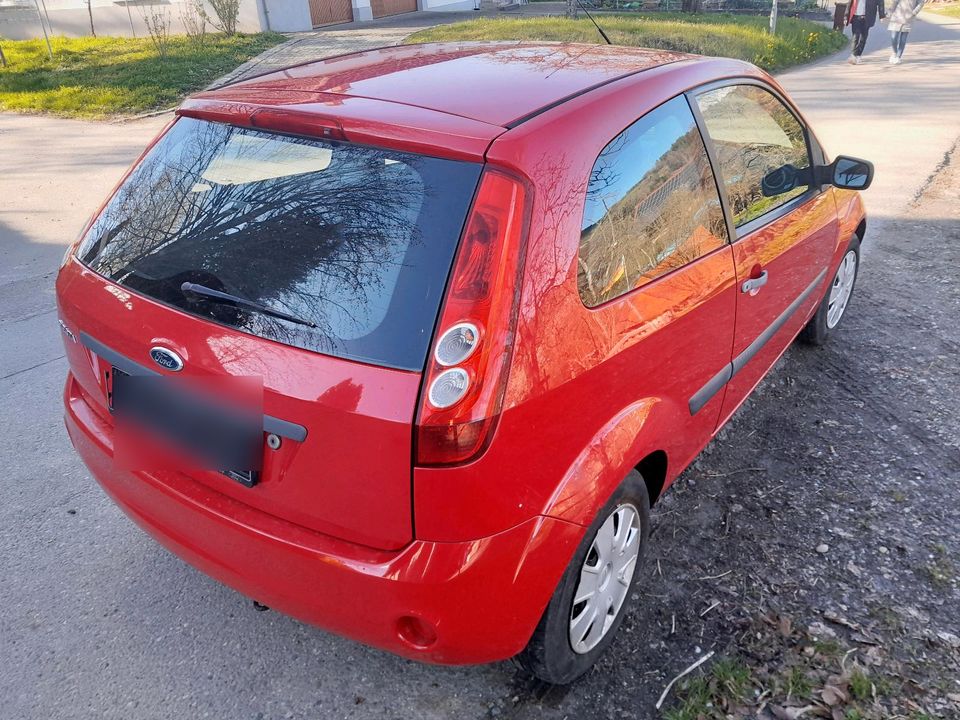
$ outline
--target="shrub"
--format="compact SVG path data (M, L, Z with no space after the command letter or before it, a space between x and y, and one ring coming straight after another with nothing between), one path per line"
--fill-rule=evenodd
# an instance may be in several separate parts
M201 1L196 3L197 10L203 19L214 27L227 35L235 35L239 12L240 0L208 0L216 19L210 18Z
M186 33L191 43L197 46L203 45L206 39L206 32L207 22L203 6L203 0L191 0L180 6L180 19Z
M156 10L154 6L141 6L141 13L152 43L161 59L166 58L170 43L170 35L171 21L169 9Z

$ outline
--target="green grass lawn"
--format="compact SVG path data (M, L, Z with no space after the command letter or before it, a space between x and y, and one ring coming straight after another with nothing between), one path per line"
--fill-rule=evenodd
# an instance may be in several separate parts
M614 44L667 49L706 55L732 57L749 61L767 70L774 71L811 60L843 48L847 42L843 34L809 21L790 18L780 18L775 37L767 32L767 17L702 14L659 13L655 15L618 16L604 15L597 19ZM597 43L603 40L587 18L573 20L559 17L480 19L436 27L418 32L406 39L407 43L455 40L489 40L498 39L563 41Z
M63 116L93 118L134 114L173 106L186 94L201 88L266 49L284 40L282 34L261 33L252 35L209 35L202 45L195 45L185 36L171 37L167 56L161 59L148 38L52 38L54 60L49 60L44 40L1 41L9 66L0 70L0 110L31 112L47 112Z
M960 2L956 3L946 3L928 4L924 6L924 10L956 18L960 18Z

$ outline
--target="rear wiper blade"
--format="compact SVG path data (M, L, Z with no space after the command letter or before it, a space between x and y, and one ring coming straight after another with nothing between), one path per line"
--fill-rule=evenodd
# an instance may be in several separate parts
M183 282L180 288L183 293L196 295L216 301L228 302L243 308L303 325L316 328L316 324L310 321L245 298L222 292L200 284L188 282Z

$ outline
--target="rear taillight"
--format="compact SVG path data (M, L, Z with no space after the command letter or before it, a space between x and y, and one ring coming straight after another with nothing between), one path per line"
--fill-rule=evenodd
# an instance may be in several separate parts
M498 171L486 170L483 174L457 255L427 368L417 421L416 460L418 465L446 465L466 462L480 454L489 442L501 409L513 344L519 284L531 196L528 186L519 179Z

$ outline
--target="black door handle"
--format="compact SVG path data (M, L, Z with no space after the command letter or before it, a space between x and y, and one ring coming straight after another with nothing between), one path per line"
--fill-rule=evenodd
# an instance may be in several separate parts
M768 272L764 269L758 277L749 279L744 281L741 287L742 294L743 293L754 295L768 282Z

